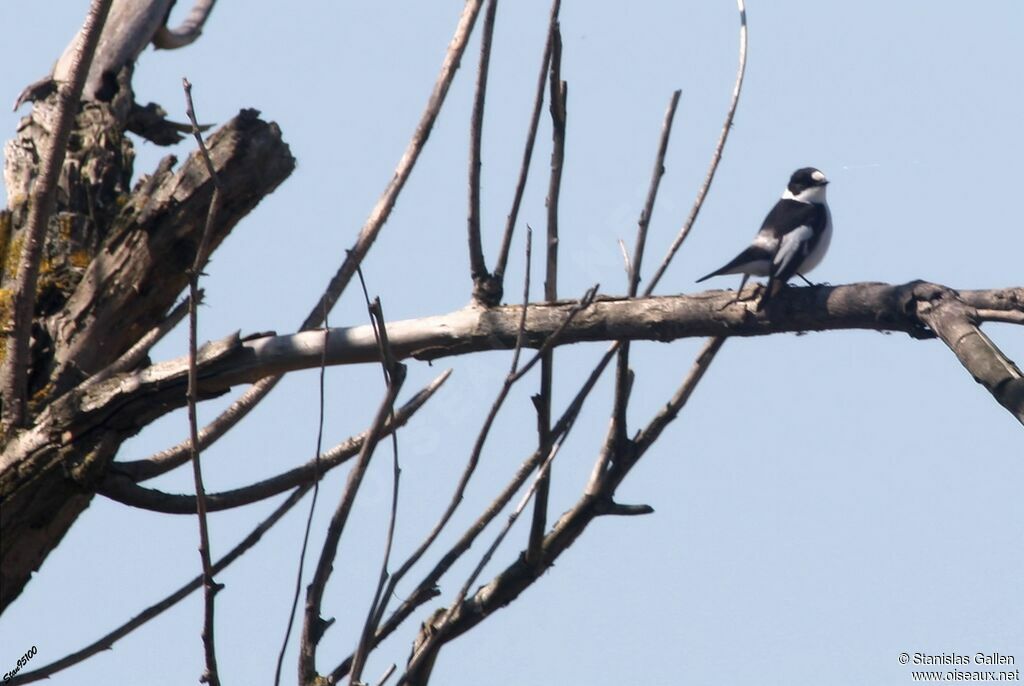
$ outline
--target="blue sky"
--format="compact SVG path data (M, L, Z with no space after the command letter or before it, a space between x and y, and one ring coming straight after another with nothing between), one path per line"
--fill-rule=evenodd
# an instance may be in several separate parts
M728 341L680 418L620 488L620 500L654 506L651 517L598 520L546 576L510 606L443 650L435 671L436 684L901 684L912 681L898 654L999 652L1024 661L1022 427L970 378L942 343L871 332L829 332ZM1024 5L1009 0L967 4L750 0L749 65L734 130L698 224L660 286L659 293L697 292L696 278L725 262L747 243L794 169L813 164L826 172L836 229L831 250L813 277L828 282L931 280L958 288L1021 286L1024 239L1015 203L1020 183ZM312 306L388 180L427 99L462 3L307 3L296 13L256 0L218 3L199 43L174 53L144 52L134 78L137 97L183 118L180 78L191 78L200 119L221 123L246 106L279 123L299 162L296 171L218 250L203 283L202 337L266 330L293 331ZM655 264L686 216L721 127L736 70L738 18L732 1L564 4L564 77L569 83L567 157L561 207L561 295L573 298L597 281L606 294L626 290L617 240L632 245L665 107L674 88L683 92L648 245L647 264ZM36 644L33 667L58 658L109 630L198 572L196 521L137 511L97 498L0 623L0 670ZM363 269L392 320L444 313L465 305L470 289L465 233L467 134L478 42L474 39L419 166ZM507 352L411 365L407 394L450 366L456 370L444 390L400 435L403 476L397 555L410 550L440 513L509 362ZM218 649L224 683L270 683L285 623L305 513L305 503L219 579L228 586L218 597ZM483 181L484 244L491 264L509 207L546 26L547 3L533 0L500 4L485 125ZM316 443L316 373L299 373L283 382L248 422L208 451L204 468L212 491L249 483L309 459ZM381 451L367 479L325 598L324 614L338 619L322 642L320 668L331 669L353 646L379 562L390 488L390 458ZM89 662L54 676L53 685L121 682L145 673L149 685L190 683L202 672L200 599L196 595ZM84 17L87 3L5 3L1 100L46 73ZM512 393L454 529L467 525L533 447L532 376ZM631 428L641 427L681 383L700 341L633 345L636 374ZM552 511L556 517L578 497L605 431L612 396L605 379L555 464ZM365 428L382 392L377 367L328 370L325 446ZM545 114L521 220L543 229L550 128ZM564 405L605 346L559 348L555 402ZM185 437L186 419L175 413L124 445L122 459L139 459ZM213 517L214 552L226 550L277 504L267 503ZM427 607L370 660L368 679L403 661ZM324 481L313 541L318 542L345 478L340 471ZM991 324L985 328L1011 359L1024 360L1024 331ZM336 326L365 322L363 298L351 288L330 318ZM526 535L520 524L487 569L486 579L514 559ZM438 604L449 601L470 572L472 559L444 579ZM151 169L166 151L138 142L137 175ZM508 292L520 292L523 231L514 244ZM152 484L175 493L189 490L192 477L183 469ZM160 345L157 360L184 353L184 337ZM0 117L7 138L24 112ZM227 401L219 399L200 410L207 420ZM700 285L735 288L738 276Z

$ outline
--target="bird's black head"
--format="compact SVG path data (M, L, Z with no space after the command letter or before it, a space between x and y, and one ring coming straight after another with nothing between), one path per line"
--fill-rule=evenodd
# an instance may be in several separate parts
M812 167L806 167L797 170L793 173L787 187L790 193L795 196L799 196L809 189L826 186L830 182L821 171Z

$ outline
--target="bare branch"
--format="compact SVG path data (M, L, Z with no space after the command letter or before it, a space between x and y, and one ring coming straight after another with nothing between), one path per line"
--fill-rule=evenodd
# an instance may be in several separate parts
M368 217L354 245L347 253L346 259L330 282L319 302L311 311L301 328L305 330L322 324L322 313L332 308L349 282L389 217L399 195L410 175L425 144L453 80L482 4L484 0L467 0L466 4L442 65L441 71L416 130L387 187Z
M353 658L351 677L351 684L361 683L362 672L371 647L370 643L385 610L392 589L385 590L389 575L388 570L393 545L398 505L400 477L400 471L397 432L392 432L392 465L393 471L392 494L385 548L377 583ZM388 340L384 315L379 297L370 302L361 269L359 274L368 308L377 332L382 361L382 369L386 384L390 382L396 364ZM388 420L394 421L393 407Z
M481 515L404 600L401 606L394 611L387 621L379 630L374 640L375 644L380 643L408 618L415 609L437 595L436 585L439 580L464 553L469 550L476 538L504 508L550 453L552 446L548 445L538 449L523 462L505 488L487 507ZM572 428L585 401L596 384L604 367L600 366L590 374L572 401L552 428L551 437L555 440L562 440ZM340 664L329 676L336 682L348 673L351 662L350 658Z
M518 179L511 208L508 216L499 254L494 271L494 277L499 284L503 283L509 252L521 202L525 189L543 103L551 56L553 38L560 8L561 0L553 0L550 15L546 42L537 83L535 99Z
M483 0L468 0L442 63L441 71L418 125L388 185L369 215L354 244L318 302L301 325L301 330L310 330L322 324L324 314L332 309L371 247L387 220L425 145L457 70ZM257 382L201 432L201 445L207 447L222 436L250 412L280 381L281 375L272 375ZM184 462L180 445L151 457L158 472L162 473Z
M665 114L653 169L644 207L639 218L635 245L632 257L627 263L629 274L628 295L635 296L638 291L638 286L641 279L640 273L645 249L648 230L661 180L665 171L664 162L676 111L681 94L681 90L675 90L672 95Z
M735 83L729 108L707 173L690 213L670 247L665 257L648 284L644 292L645 297L652 293L677 252L690 232L694 224L709 190L722 155L727 138L732 126L733 119L737 108L745 71L747 50L747 27L744 0L737 0L740 17L740 31L739 64Z
M320 615L323 594L332 570L341 536L370 459L383 433L383 428L393 409L395 398L405 379L405 366L398 364L391 371L391 380L385 397L378 410L366 440L363 445L356 463L350 472L338 505L329 525L314 576L307 590L302 639L299 652L299 683L304 686L313 684L316 677L316 650L323 633L333 620L324 620Z
M272 388L281 377L269 377L260 380L247 390L214 420L199 432L199 448L205 450L245 417L248 413ZM119 463L119 467L136 482L154 478L170 471L189 461L190 438L185 441L143 459Z
M26 402L31 333L34 317L39 269L46 227L55 207L58 181L84 85L112 0L93 0L78 38L68 80L58 87L56 111L51 139L42 152L40 163L41 172L30 193L29 215L24 233L23 246L19 259L11 309L12 318L3 367L0 371L0 389L3 399L3 424L6 432L23 425L29 420Z
M551 157L551 168L547 201L547 224L545 290L544 296L547 302L557 301L558 249L559 238L558 215L562 174L564 165L567 109L567 83L561 79L562 44L559 23L553 25L550 77L550 108L553 143ZM553 351L546 351L541 360L540 391L533 399L537 414L538 445L549 443L553 378ZM546 528L548 503L550 487L550 471L537 482L534 508L528 540L527 558L533 560Z
M1000 404L1024 425L1024 374L977 326L977 311L966 304L952 290L922 284L916 302L918 315L950 349L978 383L984 386Z
M482 155L481 151L484 112L491 48L498 0L489 0L484 20L479 65L470 128L469 190L468 229L471 276L473 283L473 300L485 305L496 304L500 301L500 292L494 293L491 277L486 266L481 239L480 194Z
M678 414L689 398L726 339L722 337L713 337L708 339L697 356L690 371L680 387L669 401L639 434L634 440L636 447L636 458L641 457L657 439L666 426L676 418Z
M196 406L198 401L197 339L199 291L198 284L200 272L207 259L213 228L219 217L221 198L221 185L203 138L195 115L190 83L186 77L182 80L186 103L186 114L192 126L192 131L214 187L201 239L195 255L189 277L189 289L188 382L187 397L191 460L192 461L200 539L199 550L204 578L204 622L202 636L206 665L206 669L200 681L211 686L220 686L216 657L214 629L215 595L223 587L215 581L213 576L207 514L206 496L201 467Z
M77 664L102 651L111 649L114 643L172 607L198 589L203 583L204 575L200 574L170 595L144 610L127 622L85 647L65 657L31 671L20 673L8 682L12 685L29 683L48 678L54 674ZM306 485L298 488L247 536L228 553L213 565L213 573L219 573L259 542L263 535L273 526L293 507L299 502L312 486Z
M162 25L153 36L153 45L159 49L176 49L191 44L201 35L203 27L215 3L215 0L196 0L186 19L178 27L172 28Z
M469 458L454 492L444 513L431 531L415 550L392 576L384 595L390 597L400 581L419 560L434 542L450 520L462 500L469 482L475 471L491 428L513 385L524 376L543 356L547 348L554 344L561 332L571 322L572 318L586 307L592 299L595 289L591 289L584 297L579 307L570 313L562 327L554 332L543 348L521 369L517 369L519 353L518 347L514 354L510 370L497 397L492 405L481 429L478 434ZM528 231L527 252L527 277L524 289L524 299L528 297L529 286L530 238L532 232ZM381 604L375 621L378 626L381 621L385 607ZM421 591L418 597L429 598L427 594ZM379 642L381 636L379 631L375 640ZM520 321L521 327L525 321L525 315ZM462 553L451 558L451 563ZM527 309L523 307L524 316Z
M236 508L264 500L301 485L312 485L330 470L346 462L359 453L367 435L365 431L346 440L303 465L251 485L228 491L207 494L207 511L213 512ZM135 482L131 473L121 473L120 464L115 462L110 471L98 487L98 493L123 504L157 512L188 515L196 513L196 501L193 495L171 494L139 486ZM405 425L445 382L452 373L450 368L437 377L396 411L393 420L389 418L384 428L384 436Z
M392 576L384 596L390 597L399 582L418 561L434 542L450 520L458 506L462 501L467 486L474 473L490 430L512 386L521 376L517 372L530 285L530 276L532 233L528 226L526 256L527 267L524 282L524 303L519 325L520 332L513 355L510 369L502 388L492 405L482 427L478 433L469 457L447 507L437 523L420 544ZM378 625L381 618L377 617Z
M631 516L651 513L654 509L644 505L621 505L612 500L614 490L641 455L632 451L626 460L622 455L615 460L616 478L603 481L601 492L595 494L585 493L582 499L558 521L551 533L547 535L533 560L528 559L525 553L490 583L479 589L470 600L465 600L470 588L524 507L557 453L564 434L552 447L531 488L526 494L453 602L446 611L436 613L424 626L420 633L405 673L399 683L425 684L434 659L441 646L473 627L499 608L508 604L550 567L561 553L569 547L595 517L604 515ZM701 354L681 388L673 399L674 411L660 413L652 423L656 428L651 428L652 441L664 426L674 418L700 379L721 343L720 339L716 344L713 340ZM599 374L615 352L613 347L594 371Z
M527 310L522 346L537 349L550 344L552 334L561 328L555 346L587 341L648 340L668 341L683 338L715 336L752 336L798 332L851 329L904 332L916 337L933 336L916 314L914 300L928 295L929 284L920 281L897 286L869 283L830 287L789 287L782 290L774 307L756 313L736 301L733 291L710 291L693 295L665 296L638 299L602 297L577 313L566 326L567 316L581 304L574 301L531 304ZM136 426L141 413L159 416L183 404L187 360L180 358L98 384L83 395L71 394L54 402L55 414L7 445L0 467L27 446L48 442L49 422L66 413L75 419L64 427L73 438L98 425L112 431ZM387 329L395 358L430 360L485 350L513 349L520 333L521 306L502 306L486 309L470 307L445 315L389 323ZM200 390L203 397L222 393L234 385L265 376L318 366L323 349L322 334L308 331L284 336L269 336L245 341L232 337L206 346L200 356ZM376 362L380 360L371 325L331 329L326 358L328 365ZM1013 311L1024 306L1009 299L991 303Z
M286 628L276 663L274 685L279 686L284 660L294 623L299 600L304 573L304 568L316 505L319 493L319 482L322 477L321 460L321 453L325 413L325 391L326 361L322 355L318 383L318 426L313 465L313 494L304 528L303 540L299 553L299 560ZM329 330L328 313L324 312L325 351Z
M437 652L445 640L445 629L457 608L460 608L471 587L476 581L531 499L537 492L543 482L547 480L551 464L562 444L564 435L552 444L531 485L518 504L509 515L506 522L464 583L455 598L441 618L432 622L415 646L407 666L406 672L399 680L398 685L409 683L426 684ZM527 552L523 557L530 563Z
M630 297L636 297L649 226L661 180L665 172L664 162L673 123L681 92L677 89L671 97L664 119L651 178L645 203L639 218L633 255L633 260L629 257L621 240L619 242L625 260L627 276L627 292ZM605 473L612 455L623 448L627 432L627 406L634 379L633 372L629 368L630 342L620 340L618 350L615 389L611 421L607 440L595 467L588 491L596 485L594 479Z

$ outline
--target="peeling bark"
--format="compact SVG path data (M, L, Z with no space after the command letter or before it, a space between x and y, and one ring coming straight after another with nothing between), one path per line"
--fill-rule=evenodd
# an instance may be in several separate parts
M121 442L162 412L160 399L150 411L132 413L119 423L111 415L81 431L78 413L92 402L90 387L80 382L113 362L163 319L184 287L202 232L213 185L201 160L193 154L176 170L174 157L165 158L154 173L129 190L133 156L131 143L125 136L127 104L117 99L111 103L85 103L79 113L60 181L58 210L48 226L35 315L29 385L32 426L9 438L0 461L0 526L4 532L0 546L0 611L10 603L88 503ZM209 138L211 155L222 184L223 210L210 244L217 246L241 219L292 172L295 162L276 125L262 121L255 110L244 110ZM1 216L4 273L0 277L0 307L6 308L24 219L27 187L34 181L40 143L48 136L47 119L53 112L50 101L39 103L22 123L18 137L7 144L6 170L10 207ZM116 413L117 404L106 404L107 413Z

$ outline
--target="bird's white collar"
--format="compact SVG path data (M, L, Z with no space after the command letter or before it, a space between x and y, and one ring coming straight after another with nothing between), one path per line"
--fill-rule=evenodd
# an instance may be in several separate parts
M782 195L782 199L794 200L805 203L826 204L826 190L827 186L813 186L803 190L797 194L793 194L787 187Z

